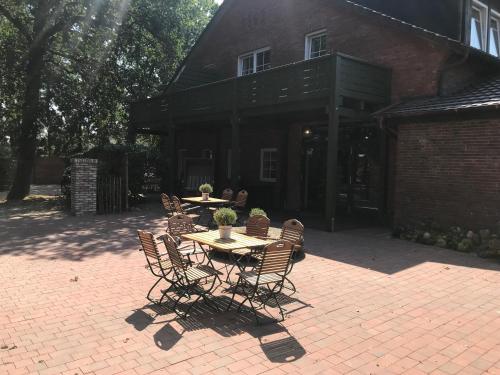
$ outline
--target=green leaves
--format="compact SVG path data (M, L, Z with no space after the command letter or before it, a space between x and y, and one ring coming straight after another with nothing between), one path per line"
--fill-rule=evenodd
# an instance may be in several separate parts
M10 139L14 146L22 140L18 137L26 78L25 71L30 44L39 33L49 37L49 50L45 57L45 66L42 73L42 88L40 92L40 105L36 129L38 133L39 153L65 156L84 151L96 145L124 142L128 120L128 102L146 98L161 92L172 77L177 67L212 16L217 7L213 0L0 0L0 140ZM36 12L46 12L45 24L41 25L35 23Z

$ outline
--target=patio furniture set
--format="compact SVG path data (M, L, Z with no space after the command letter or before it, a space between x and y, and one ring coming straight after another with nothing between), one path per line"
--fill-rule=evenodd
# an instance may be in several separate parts
M190 197L181 199L191 205L182 204L179 198L162 194L161 198L167 214L166 234L156 238L153 233L145 231L137 231L147 262L147 267L157 279L147 294L146 298L159 306L169 302L173 311L181 318L186 318L195 304L202 299L208 307L220 312L214 292L220 287L223 292L231 293L231 300L225 310L229 311L234 304L236 295L240 295L243 299L236 308L239 313L245 305L252 311L258 324L260 323L258 311L265 309L269 302L279 309L280 321L285 319L284 311L279 298L281 293L292 295L297 290L289 278L294 263L294 254L302 251L304 230L304 226L296 219L285 221L278 238L269 237L270 219L263 215L251 215L243 228L235 228L227 239L217 230L210 230L211 220L206 227L199 224L200 218L208 213L217 215L217 206L235 207L241 215L244 210L248 195L247 191L239 191L235 201L231 201L233 193L230 189L226 189L220 198ZM227 260L218 269L214 263L214 257L217 253L227 254ZM163 281L169 286L161 291L161 296L158 300L152 297L153 291ZM162 246L167 251L160 251Z

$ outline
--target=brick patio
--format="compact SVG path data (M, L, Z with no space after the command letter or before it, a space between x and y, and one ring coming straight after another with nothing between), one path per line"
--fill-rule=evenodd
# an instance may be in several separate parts
M494 261L483 260L473 256L391 239L385 231L370 229L331 234L311 230L306 232L307 258L296 264L292 278L299 291L287 305L288 319L281 325L255 326L250 314L216 313L199 306L193 317L182 322L167 310L159 310L147 305L144 295L154 280L145 268L143 254L138 251L135 230L141 228L160 233L163 221L159 213L135 212L129 215L92 218L67 217L55 212L33 215L0 211L0 374L20 374L38 372L42 374L127 374L164 373L180 374L227 373L258 374L262 373L395 374L500 374L500 265ZM225 303L228 295L220 295L220 302Z

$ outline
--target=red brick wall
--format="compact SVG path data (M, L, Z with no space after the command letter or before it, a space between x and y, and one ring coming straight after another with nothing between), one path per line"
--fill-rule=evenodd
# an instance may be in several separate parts
M240 55L253 50L265 47L272 47L272 66L279 66L304 59L305 34L326 28L328 32L328 49L334 52L341 52L393 68L393 95L395 99L402 97L435 95L437 91L439 73L449 53L443 46L434 44L413 32L390 26L390 22L377 16L365 14L331 0L279 0L275 1L263 0L236 0L219 21L203 38L186 65L185 74L196 73L205 68L215 70L222 77L231 77L237 75L237 60Z
M498 119L400 124L399 129L397 159L395 207L395 219L397 225L431 217L444 225L456 225L474 228L489 227L500 221L500 120Z

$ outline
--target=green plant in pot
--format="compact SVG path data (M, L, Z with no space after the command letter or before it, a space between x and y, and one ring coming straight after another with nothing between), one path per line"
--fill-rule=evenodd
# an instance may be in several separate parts
M250 217L257 216L262 216L267 217L267 214L263 209L259 208L252 208L249 215Z
M199 190L202 194L202 200L206 201L209 199L209 195L213 192L213 188L210 184L206 183L199 186Z
M214 213L214 219L217 224L219 228L220 238L223 239L230 239L231 235L232 225L236 224L237 219L237 215L235 211L229 208L221 208Z

